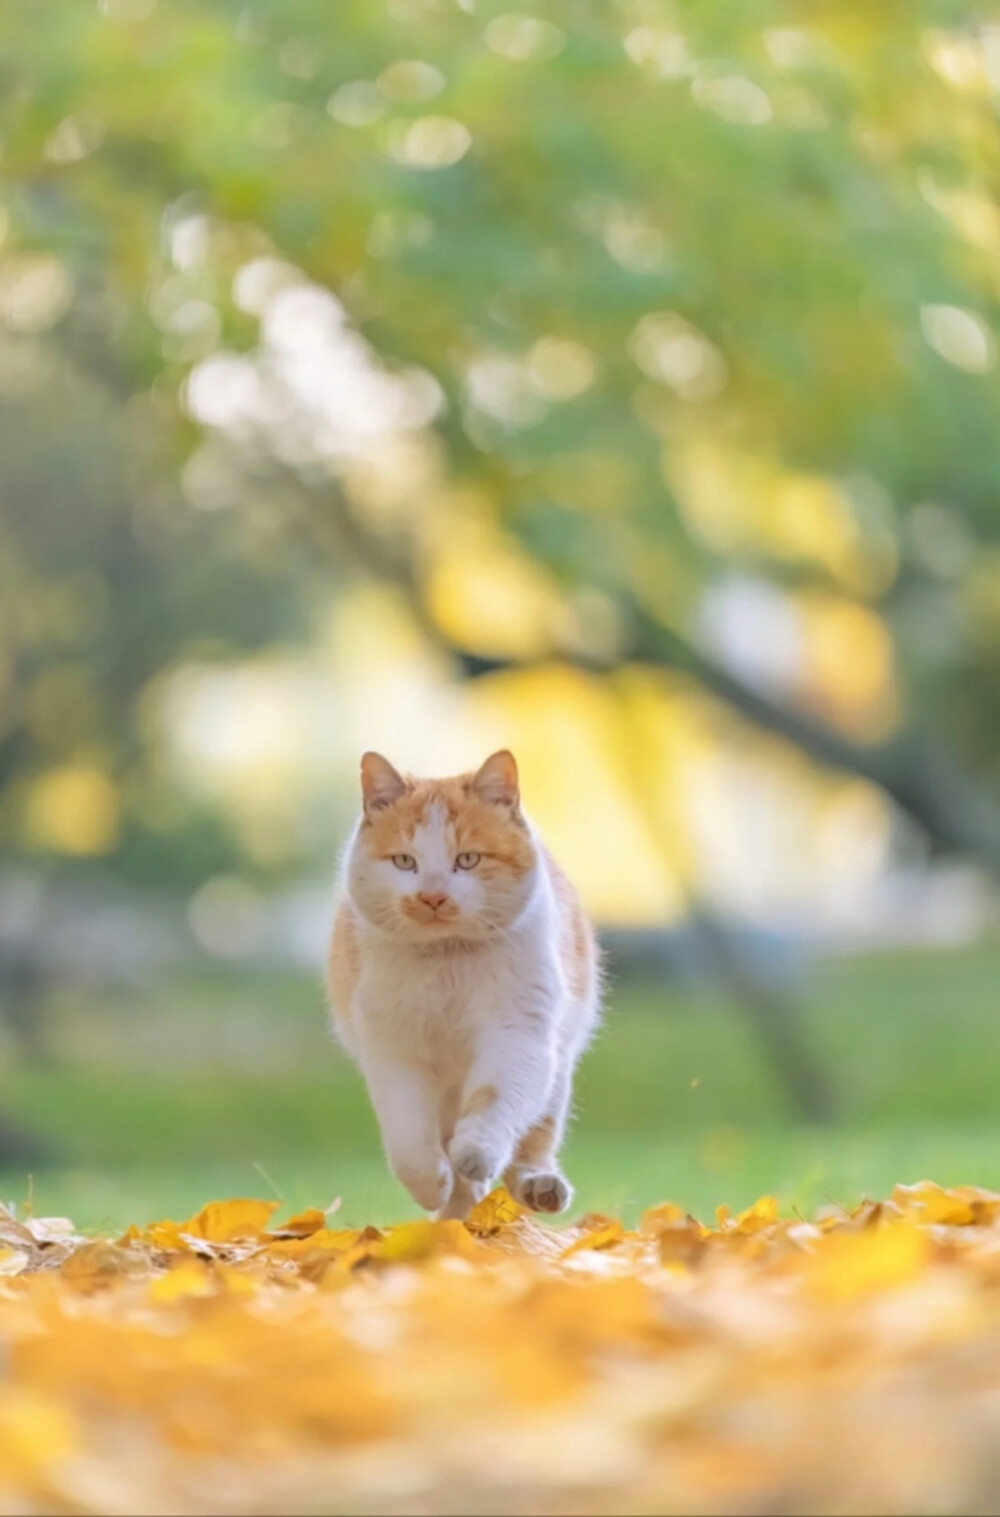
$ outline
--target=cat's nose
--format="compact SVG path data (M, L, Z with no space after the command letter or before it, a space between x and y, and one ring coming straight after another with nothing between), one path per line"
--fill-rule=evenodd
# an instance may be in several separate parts
M418 892L417 899L435 912L448 901L448 897L446 893Z

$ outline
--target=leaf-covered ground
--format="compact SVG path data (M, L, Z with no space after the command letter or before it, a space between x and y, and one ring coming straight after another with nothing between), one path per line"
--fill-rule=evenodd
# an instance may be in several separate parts
M988 1512L1000 1509L1000 1196L971 1187L946 1190L925 1182L849 1212L782 1217L772 1197L705 1227L669 1203L647 1211L635 1232L597 1216L560 1230L522 1212L498 1190L464 1223L419 1221L385 1229L340 1229L334 1208L276 1221L271 1201L213 1203L185 1223L158 1222L116 1238L84 1238L64 1219L17 1219L0 1208L0 1513L393 1513Z

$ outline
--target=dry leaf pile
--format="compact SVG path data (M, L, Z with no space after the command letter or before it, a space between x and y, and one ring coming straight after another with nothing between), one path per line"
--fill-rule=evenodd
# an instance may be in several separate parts
M498 1190L465 1223L424 1221L358 1232L317 1209L275 1226L272 1202L232 1201L210 1205L186 1223L160 1222L113 1239L84 1239L63 1219L19 1221L0 1208L0 1513L411 1513L989 1512L1000 1510L1000 1197L971 1187L946 1190L925 1182L848 1213L833 1209L811 1221L780 1217L773 1197L708 1228L668 1204L651 1209L634 1233L601 1216L558 1230L523 1212Z

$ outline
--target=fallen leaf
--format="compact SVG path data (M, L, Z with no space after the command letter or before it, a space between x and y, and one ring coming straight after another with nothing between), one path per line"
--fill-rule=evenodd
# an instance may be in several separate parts
M209 1268L195 1259L184 1260L150 1282L147 1293L151 1301L164 1304L187 1298L211 1296L216 1288L214 1279Z
M686 1222L686 1217L683 1209L673 1203L665 1202L644 1211L640 1220L639 1231L642 1236L657 1236L664 1230Z
M586 1250L599 1250L613 1246L621 1242L624 1235L622 1224L618 1221L608 1219L599 1226L588 1230L570 1244L563 1252L561 1257L565 1259Z
M270 1230L268 1237L282 1239L307 1237L318 1232L326 1227L327 1213L317 1208L312 1208L293 1216L289 1220Z
M188 1221L179 1226L179 1232L190 1238L199 1238L212 1243L225 1243L260 1238L279 1203L275 1201L239 1199L209 1203Z
M733 1226L735 1232L746 1237L766 1228L777 1222L779 1217L779 1207L777 1199L772 1195L764 1195L738 1215Z
M517 1221L524 1214L524 1208L519 1205L505 1188L501 1186L490 1193L473 1208L464 1225L473 1233L483 1235L490 1233Z
M0 1513L174 1511L229 1517L235 1511L518 1511L598 1517L601 1512L916 1511L927 1507L959 1513L993 1511L1000 1418L1000 1197L972 1186L945 1190L929 1181L895 1190L895 1199L783 1219L770 1195L710 1228L668 1203L649 1209L636 1233L596 1213L566 1227L524 1211L500 1188L465 1223L419 1219L384 1228L335 1229L317 1208L268 1233L270 1203L216 1202L189 1223L162 1222L84 1241L68 1224L40 1219L39 1234L0 1244Z
M894 1188L892 1200L903 1212L917 1210L924 1221L953 1226L969 1226L977 1221L977 1205L975 1201L944 1189L931 1182L924 1181L912 1186L898 1185Z
M930 1250L929 1240L923 1232L903 1222L891 1222L879 1227L857 1232L842 1231L825 1234L808 1262L811 1285L819 1295L840 1300L849 1300L869 1292L890 1289L907 1283L915 1278L928 1261Z

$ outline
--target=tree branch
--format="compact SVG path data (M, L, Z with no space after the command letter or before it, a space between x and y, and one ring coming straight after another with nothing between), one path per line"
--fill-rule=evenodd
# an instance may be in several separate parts
M858 743L806 713L783 704L742 681L676 631L655 619L631 597L625 605L634 631L629 646L614 661L597 659L569 650L554 650L550 662L562 662L595 674L608 674L623 662L646 664L683 674L754 726L792 744L823 766L861 777L882 790L919 826L936 852L961 854L975 859L1000 878L1000 802L974 782L950 753L918 730L904 731L882 745ZM403 591L422 630L435 645L451 657L466 678L480 678L498 672L529 667L527 662L482 656L460 646L444 634L429 612L410 558L360 524L341 491L335 488L329 494L330 523L338 540L366 570ZM300 522L316 540L314 511L305 511Z

